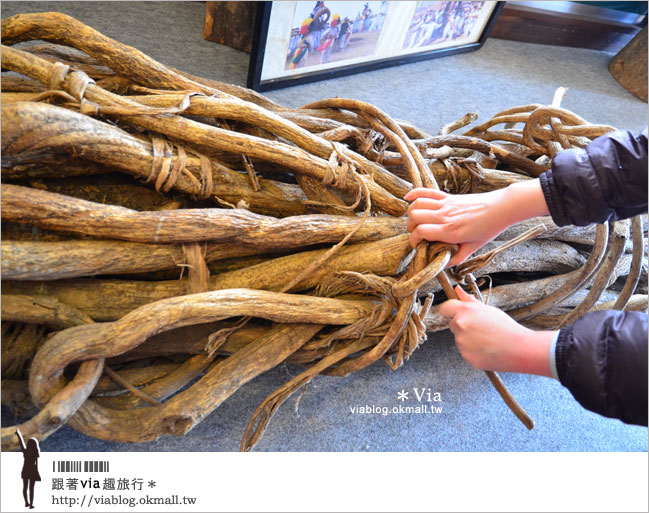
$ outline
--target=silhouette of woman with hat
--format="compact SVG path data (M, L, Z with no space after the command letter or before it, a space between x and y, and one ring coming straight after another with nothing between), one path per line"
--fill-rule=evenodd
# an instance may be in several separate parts
M34 486L36 481L42 481L38 469L38 460L40 453L38 442L36 438L29 438L26 447L23 438L19 430L16 430L24 460L21 476L23 480L23 496L25 500L25 507L34 508L33 504L34 496ZM29 502L27 496L27 490L29 487Z

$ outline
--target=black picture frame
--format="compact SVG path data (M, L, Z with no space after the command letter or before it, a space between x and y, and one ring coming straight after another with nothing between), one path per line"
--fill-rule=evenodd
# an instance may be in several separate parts
M281 77L262 81L261 78L272 5L272 1L258 2L255 23L251 54L248 72L247 87L256 91L261 92L345 76L388 67L478 50L483 46L491 31L501 10L504 6L505 1L497 1L495 6L477 41L472 43L451 47L430 50L399 56L379 59L372 61L348 65L344 65L331 69L307 72L299 76Z

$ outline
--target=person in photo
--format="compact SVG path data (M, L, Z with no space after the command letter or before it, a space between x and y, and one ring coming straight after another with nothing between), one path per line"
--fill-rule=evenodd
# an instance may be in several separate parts
M322 35L321 45L316 49L321 52L321 64L329 63L334 46L334 43L339 35L339 23L340 19L338 14L334 14L329 29Z

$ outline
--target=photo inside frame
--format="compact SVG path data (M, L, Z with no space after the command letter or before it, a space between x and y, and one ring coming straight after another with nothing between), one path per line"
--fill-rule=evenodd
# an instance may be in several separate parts
M406 57L426 54L432 56L438 50L451 50L472 45L476 48L499 2L491 1L312 1L273 2L270 8L260 61L261 71L257 73L259 84L298 79L335 71L352 73L373 65L378 67L405 62Z
M495 6L493 2L475 1L419 1L404 40L402 49L424 49L428 50L452 45L472 43L478 40Z
M342 2L324 2L302 1L297 3L289 43L285 66L285 70L304 69L318 65L340 63L358 58L372 56L376 53L377 44L385 24L388 7L388 1L378 1L364 2L360 1Z

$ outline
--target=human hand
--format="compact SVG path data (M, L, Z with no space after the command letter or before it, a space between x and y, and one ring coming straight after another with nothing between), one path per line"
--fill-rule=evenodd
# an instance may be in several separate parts
M432 189L421 188L413 189L403 198L412 202L407 211L408 219L407 228L410 233L410 243L414 247L423 240L446 242L460 245L458 252L451 258L448 267L460 264L478 249L493 239L508 227L522 220L548 213L548 208L538 179L513 184L503 189L477 194L452 195Z
M550 345L555 332L549 331L533 331L519 324L501 310L483 304L464 291L460 286L456 286L457 300L449 300L440 305L439 313L450 320L450 328L454 335L456 344L463 358L476 368L486 370L532 374L551 376L549 357Z
M503 189L480 194L453 195L432 189L418 188L407 193L405 199L412 202L407 211L408 219L407 228L410 233L410 243L414 247L423 240L446 242L460 245L458 250L449 262L448 266L458 265L468 258L471 254L501 233L511 224L507 210L502 208L505 202Z

